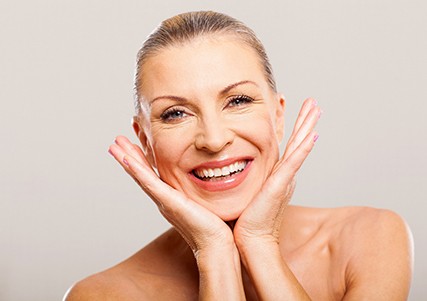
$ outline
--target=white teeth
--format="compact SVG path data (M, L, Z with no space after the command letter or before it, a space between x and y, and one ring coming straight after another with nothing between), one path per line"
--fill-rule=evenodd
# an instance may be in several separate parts
M194 171L194 172L198 177L203 178L208 178L226 176L230 175L232 173L238 172L243 170L246 166L247 165L247 161L241 161L230 164L229 166L225 166L221 168L217 168L211 169L210 168L204 169L199 169Z
M222 175L229 175L230 173L229 167L224 167L220 170L222 171Z

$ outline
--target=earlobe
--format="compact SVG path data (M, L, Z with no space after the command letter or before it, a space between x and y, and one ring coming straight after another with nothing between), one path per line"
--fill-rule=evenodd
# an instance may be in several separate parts
M147 136L144 129L141 124L141 120L140 116L134 116L132 119L132 126L136 135L138 138L141 144L142 149L146 157L146 158L152 167L156 168L156 165L151 145Z
M285 97L281 94L277 94L278 99L276 109L276 136L278 141L281 142L283 138L284 134L284 115L286 104Z

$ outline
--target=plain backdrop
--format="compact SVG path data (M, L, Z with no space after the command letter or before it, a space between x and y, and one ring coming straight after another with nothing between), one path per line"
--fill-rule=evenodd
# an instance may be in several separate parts
M230 14L253 28L264 43L272 62L279 88L287 99L286 124L288 135L303 99L315 96L324 111L318 130L320 137L314 150L300 172L293 204L321 207L360 205L392 209L405 218L413 231L416 256L414 277L410 300L425 300L427 296L426 196L427 192L427 117L427 6L425 1L163 1L120 1L92 0L10 1L0 0L0 7L0 260L0 300L60 300L69 286L79 279L107 268L130 256L168 227L153 204L106 152L116 135L121 134L134 138L130 123L133 112L132 85L136 53L145 38L161 20L184 11L210 9Z

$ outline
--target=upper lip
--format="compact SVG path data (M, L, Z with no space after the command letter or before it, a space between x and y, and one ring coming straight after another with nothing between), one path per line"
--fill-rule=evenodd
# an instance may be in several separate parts
M205 169L209 168L211 169L224 167L236 162L253 160L254 159L252 157L244 156L241 157L227 158L227 159L211 161L205 162L193 168L191 171L199 169Z

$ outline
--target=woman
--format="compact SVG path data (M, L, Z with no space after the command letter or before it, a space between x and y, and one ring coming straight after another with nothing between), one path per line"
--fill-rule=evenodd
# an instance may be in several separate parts
M174 226L130 258L110 269L81 281L71 289L65 300L190 300L194 299L239 300L406 300L409 290L412 265L411 236L405 222L391 211L366 208L315 209L288 205L295 185L295 175L319 137L314 128L322 112L314 99L307 99L303 104L284 154L279 157L279 143L283 136L285 100L277 91L271 67L263 47L252 31L240 22L225 15L212 12L194 12L176 16L164 21L149 37L139 52L135 82L136 100L136 115L132 124L143 149L120 135L108 150L158 206L161 214Z

